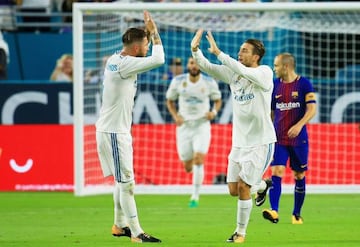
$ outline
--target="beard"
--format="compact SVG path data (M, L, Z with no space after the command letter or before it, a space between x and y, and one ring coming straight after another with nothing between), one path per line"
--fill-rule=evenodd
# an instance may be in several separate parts
M189 69L188 68L188 72L191 76L195 77L199 75L201 71L199 70L201 69L191 69L193 70Z

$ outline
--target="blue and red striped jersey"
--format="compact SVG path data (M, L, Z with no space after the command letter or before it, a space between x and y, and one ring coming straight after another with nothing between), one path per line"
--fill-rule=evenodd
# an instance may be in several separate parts
M298 76L295 81L289 83L285 83L278 77L274 82L274 88L272 96L272 102L271 106L274 114L274 124L277 136L278 143L282 145L299 146L308 142L308 136L306 126L305 124L298 136L294 139L290 139L287 134L288 130L302 118L306 111L306 104L311 103L316 103L314 91L312 84L307 78Z

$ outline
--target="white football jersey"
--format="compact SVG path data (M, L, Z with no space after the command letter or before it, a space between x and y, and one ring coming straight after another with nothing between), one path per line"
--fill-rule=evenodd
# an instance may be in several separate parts
M152 55L147 57L122 56L120 53L116 53L108 59L105 67L103 84L102 103L100 111L100 115L96 123L96 130L101 132L118 133L130 133L131 129L134 100L137 88L137 74L153 69L163 64L165 60L163 46L161 45L152 45Z
M232 141L232 147L252 147L270 143L276 142L276 136L275 131L271 117L271 98L273 87L273 72L269 66L263 65L253 68L247 67L242 64L228 55L223 53L219 54L218 58L222 65L210 63L203 55L200 49L196 52L193 52L193 56L202 70L211 76L230 85L233 110L232 122L233 120Z
M173 78L168 89L166 93L166 98L173 101L178 100L178 110L179 114L183 117L184 121L195 120L205 118L205 114L210 111L210 100L216 100L221 99L221 93L215 80L208 76L201 74L199 80L194 83L190 81L188 73L177 76Z

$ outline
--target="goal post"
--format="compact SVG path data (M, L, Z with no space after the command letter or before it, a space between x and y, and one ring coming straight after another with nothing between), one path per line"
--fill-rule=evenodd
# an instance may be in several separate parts
M108 56L121 49L121 35L130 26L143 26L143 10L148 10L155 20L164 46L166 61L165 65L138 76L138 86L133 115L133 125L134 165L136 185L136 193L190 194L191 175L185 172L176 152L175 126L166 108L165 95L169 82L165 75L171 68L171 60L176 57L181 62L185 73L187 59L191 55L190 48L191 39L198 28L211 30L221 50L236 58L239 47L247 38L257 38L264 42L266 50L262 63L273 67L274 56L281 52L290 52L296 57L296 72L312 80L317 96L318 111L316 117L308 125L310 147L309 168L307 175L307 192L312 193L360 193L360 187L360 128L360 25L360 2L315 2L234 3L73 3L73 40L74 74L73 96L74 128L74 193L79 196L96 194L111 193L113 188L113 178L103 178L96 150L95 131L95 124L101 104L102 74L104 62ZM227 157L231 147L231 116L232 108L229 90L226 84L219 82L219 86L222 92L223 106L212 125L212 138L209 152L205 161L205 181L201 192L210 194L227 193L227 188L224 181L227 165ZM289 193L293 191L292 173L288 170L284 178L284 193ZM216 58L207 52L208 44L204 36L201 46L202 50L209 59L216 63Z

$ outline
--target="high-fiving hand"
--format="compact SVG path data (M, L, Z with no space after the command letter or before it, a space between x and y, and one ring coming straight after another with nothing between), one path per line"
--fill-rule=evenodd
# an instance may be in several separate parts
M217 46L216 42L211 32L212 31L208 31L206 35L206 37L209 43L210 47L208 49L209 52L216 55L217 57L221 52Z
M195 35L192 40L191 45L191 50L193 51L197 51L198 47L199 47L203 32L203 29L198 29Z
M220 52L221 52L217 46L216 42L211 32L212 31L208 31L206 35L206 37L208 41L210 46L208 49L208 51L216 55L216 56L220 54ZM203 29L198 29L193 38L191 44L191 50L193 51L197 51L201 41L202 35L204 31Z
M150 34L153 34L157 32L157 27L149 12L145 10L144 10L143 14L144 18L144 22L147 30Z

